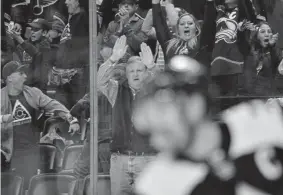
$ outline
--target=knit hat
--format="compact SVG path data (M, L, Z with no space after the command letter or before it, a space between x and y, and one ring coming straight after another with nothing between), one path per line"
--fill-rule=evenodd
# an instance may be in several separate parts
M12 73L17 72L27 72L28 68L28 66L26 65L21 65L19 62L15 61L10 61L12 62L8 62L3 68L2 71L2 75L4 79L8 79L6 78L12 74Z

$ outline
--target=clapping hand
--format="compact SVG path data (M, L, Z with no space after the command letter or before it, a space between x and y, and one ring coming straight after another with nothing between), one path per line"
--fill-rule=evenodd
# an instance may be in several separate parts
M255 25L251 22L245 19L244 21L243 19L243 21L239 23L239 30L242 31L246 30L255 31L256 30Z
M271 39L269 40L269 44L272 46L274 46L278 40L279 36L279 34L277 33L275 34L273 34Z
M112 54L110 58L110 61L114 62L118 62L125 54L127 50L128 46L127 44L127 40L126 35L125 37L124 35L117 39L117 40L114 45Z
M150 48L147 44L143 43L141 45L141 52L139 53L142 61L146 66L148 69L152 69L155 65L154 62L154 58L152 52Z
M24 40L21 36L21 34L13 30L9 31L8 32L8 33L11 37L12 38L18 42L20 44L24 42Z
M119 9L118 15L120 16L120 20L124 21L125 20L129 19L130 15L129 17L129 12L124 8L120 8L122 9Z
M16 33L21 33L22 28L20 24L16 23L14 25L13 31L18 32Z

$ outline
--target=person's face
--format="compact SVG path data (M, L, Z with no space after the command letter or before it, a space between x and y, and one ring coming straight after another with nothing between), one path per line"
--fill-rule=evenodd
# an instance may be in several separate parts
M77 10L79 6L79 1L77 0L66 0L65 3L68 9L68 13L70 14L74 14Z
M47 32L42 29L32 27L31 30L31 35L30 40L33 42L35 42L41 39L46 33Z
M8 79L9 79L10 82L15 89L19 90L23 90L23 88L24 84L27 79L27 77L26 73L22 72L15 72L11 74Z
M2 67L7 63L12 60L12 57L10 53L8 52L2 51L1 49L1 67Z
M134 89L139 90L141 87L146 75L146 69L145 65L139 62L136 63L134 62L130 64L126 67L126 76L128 80L129 86L133 88Z
M175 101L168 102L166 101L172 97L167 98L168 94L170 97L171 95L166 93L157 95L153 98L147 100L139 105L134 111L134 123L137 129L150 135L150 144L156 149L161 152L171 153L182 152L186 151L191 137L191 131L190 129L192 125L198 123L201 119L200 115L196 116L198 112L193 108L203 109L198 105L194 105L192 108L191 103L197 103L185 96L181 96ZM161 101L156 101L156 97L160 95L162 99ZM196 120L194 119L199 118Z
M112 54L112 48L105 46L104 46L100 52L101 56L102 56L104 61L107 61L105 60L109 59Z
M186 41L190 40L191 39L196 36L196 34L197 30L196 25L192 17L188 15L186 15L181 18L178 25L178 29L180 38L181 38Z
M119 5L119 9L123 9L127 11L128 11L129 15L135 14L134 13L136 9L136 5L135 4L123 3Z
M265 24L264 24L262 25L261 25L258 31L257 38L259 42L262 47L267 47L269 44L270 39L271 39L273 34L271 29L270 26L269 26Z

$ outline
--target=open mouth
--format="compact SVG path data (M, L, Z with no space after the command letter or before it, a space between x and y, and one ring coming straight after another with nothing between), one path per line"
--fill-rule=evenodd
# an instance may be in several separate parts
M190 36L190 30L184 30L184 34L188 36Z
M136 81L139 81L139 78L135 78L132 80Z
M268 37L267 39L266 37L264 40L264 43L268 43L269 41Z

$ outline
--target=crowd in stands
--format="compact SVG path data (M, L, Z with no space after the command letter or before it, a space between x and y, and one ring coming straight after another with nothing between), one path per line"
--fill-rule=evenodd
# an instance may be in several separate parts
M175 55L185 55L195 59L206 67L205 80L202 84L207 91L213 91L214 97L281 97L283 92L283 26L283 2L279 0L103 0L97 2L97 34L98 44L97 75L99 106L99 138L99 173L110 174L112 195L122 192L132 193L135 179L145 165L153 159L157 153L150 145L147 137L141 135L136 131L132 121L132 109L135 105L135 101L146 94L143 84L152 80L157 72L169 70L168 64ZM79 178L84 178L90 174L90 141L89 122L90 118L89 75L90 68L89 57L90 29L88 0L47 0L43 1L31 0L2 0L1 15L1 140L2 172L14 172L24 177L24 188L28 189L30 178L40 172L38 166L40 159L39 143L55 144L64 154L64 148L72 143L84 145L82 151L75 162L72 172ZM66 123L68 127L59 130L42 124L50 116L57 118L54 123ZM42 133L44 128L48 128L53 132ZM58 140L63 142L63 147L58 144Z

